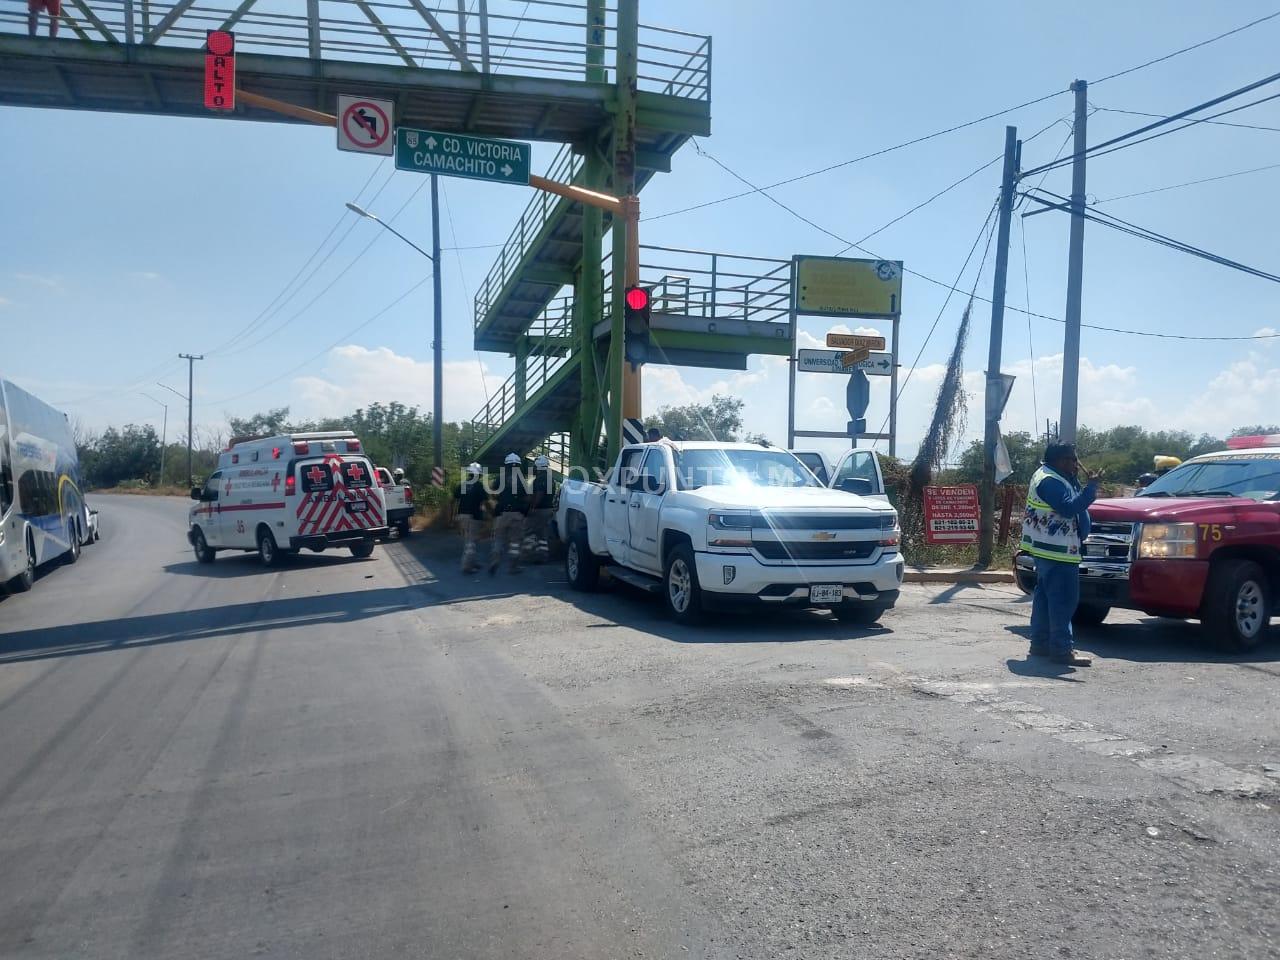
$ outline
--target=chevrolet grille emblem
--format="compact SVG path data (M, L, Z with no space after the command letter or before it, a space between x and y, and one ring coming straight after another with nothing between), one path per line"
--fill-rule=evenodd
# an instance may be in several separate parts
M833 532L823 531L812 534L812 540L827 541L833 540L836 538L837 534Z

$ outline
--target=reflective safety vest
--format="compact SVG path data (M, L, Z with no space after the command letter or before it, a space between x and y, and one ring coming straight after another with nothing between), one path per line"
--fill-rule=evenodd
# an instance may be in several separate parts
M1065 516L1055 511L1050 505L1039 498L1038 488L1041 481L1051 477L1064 484L1069 491L1074 491L1074 484L1044 464L1036 471L1030 483L1022 528L1021 549L1037 557L1064 562L1079 563L1081 549L1078 519L1074 516Z

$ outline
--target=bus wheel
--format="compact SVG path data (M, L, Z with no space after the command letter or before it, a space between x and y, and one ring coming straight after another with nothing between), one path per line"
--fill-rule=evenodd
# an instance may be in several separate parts
M81 551L81 542L77 527L73 521L68 527L68 538L70 546L65 558L66 565L70 565L76 563L80 557Z
M29 532L25 539L25 566L23 572L9 581L8 586L9 591L13 593L21 593L31 590L35 581L36 562L34 544Z

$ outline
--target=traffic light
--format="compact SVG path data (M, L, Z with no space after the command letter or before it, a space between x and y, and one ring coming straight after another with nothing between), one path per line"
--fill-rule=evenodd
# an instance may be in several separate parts
M650 342L651 296L649 289L638 286L627 287L624 295L625 311L624 336L624 357L634 367L648 361Z

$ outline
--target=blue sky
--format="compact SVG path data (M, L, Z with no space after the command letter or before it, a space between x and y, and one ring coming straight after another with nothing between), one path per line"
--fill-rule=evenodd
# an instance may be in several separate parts
M330 128L0 108L5 228L0 243L0 371L92 426L159 421L161 410L139 392L170 401L170 436L180 435L178 399L153 385L157 379L185 391L184 351L210 354L197 368L196 421L202 434L218 434L228 417L286 404L299 416L339 413L374 400L430 403L431 284L424 284L375 321L368 319L429 274L429 263L375 226L343 211L355 195L386 219L422 246L430 243L429 192L422 177L335 150ZM757 184L786 179L1058 90L1062 95L1023 111L771 191L778 199L841 236L860 238L1001 152L1006 122L1025 138L1071 113L1070 81L1100 78L1274 11L1269 3L881 4L810 0L789 3L641 0L641 20L714 37L713 132L701 147ZM1080 422L1096 426L1126 423L1220 433L1280 412L1280 346L1274 341L1197 343L1084 331ZM1086 233L1084 322L1179 334L1247 335L1280 328L1275 285L1089 224ZM1278 169L1107 204L1105 211L1264 269L1280 267ZM1173 112L1269 74L1280 35L1279 18L1161 64L1091 87L1090 143L1143 123L1111 109ZM1280 162L1280 132L1202 125L1090 163L1088 193L1101 199ZM644 242L769 257L834 253L842 246L757 194L644 225ZM999 186L997 165L866 243L873 251L931 276L952 280L977 235ZM467 420L511 371L509 358L473 351L471 297L497 251L462 248L444 256L446 417ZM757 358L745 374L650 366L646 372L646 408L732 391L746 398L749 427L785 440L786 365ZM1013 430L1057 416L1062 324L1011 313L1006 316L1005 369L1019 376L1005 422ZM1025 306L1023 240L1032 310L1063 316L1068 220L1048 213L1014 224L1008 302ZM478 247L503 241L530 195L525 189L445 179L445 247ZM646 216L740 192L742 185L688 145L642 195ZM962 304L952 300L903 395L899 453L914 451L953 340ZM334 225L331 258L262 330L279 332L258 343L223 344L267 308ZM911 365L942 305L942 290L908 276L903 294L902 362ZM843 378L801 374L798 427L843 428ZM978 303L966 359L970 386L977 390L986 359L989 306ZM1069 132L1061 122L1025 147L1024 168L1052 158ZM1280 100L1226 119L1280 128ZM876 383L869 419L888 412L884 386ZM802 340L836 325L816 317L802 322ZM1069 193L1069 171L1051 173L1046 188ZM535 170L549 162L556 145L536 146ZM972 402L968 433L980 431L980 403ZM294 374L289 369L332 344L337 346ZM990 295L990 263L978 289Z

